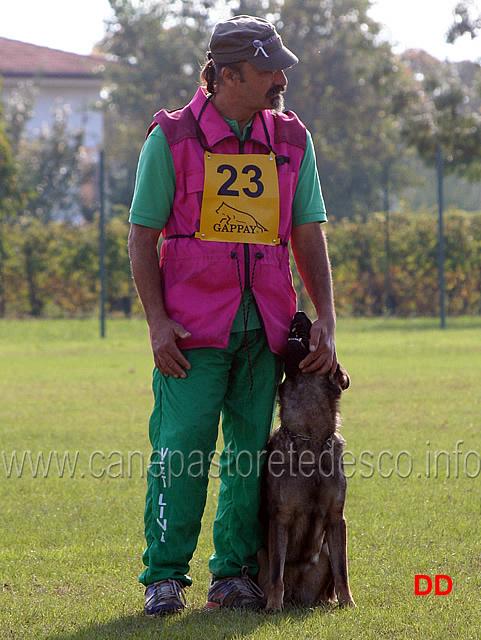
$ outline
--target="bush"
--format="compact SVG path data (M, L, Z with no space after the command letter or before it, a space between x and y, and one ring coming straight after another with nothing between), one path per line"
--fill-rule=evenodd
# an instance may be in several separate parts
M373 215L367 222L359 220L329 223L326 229L333 272L337 312L341 315L368 316L390 313L400 316L422 315L431 316L439 314L438 222L437 214L427 212L418 214L397 213L389 217L389 238L390 256L389 269L386 257L386 216L379 214ZM458 211L448 211L444 217L445 244L446 311L449 315L476 314L481 313L481 213L471 214Z
M34 219L25 224L3 225L2 229L5 248L5 256L1 266L4 277L4 307L8 316L20 317L29 315L37 317L88 316L98 309L100 297L99 262L99 232L97 223L74 225L63 222L54 222L42 224ZM127 216L115 218L107 223L105 231L106 247L106 292L107 310L120 310L129 315L134 302L134 309L140 310L140 305L136 304L130 269L127 248L128 225Z
M375 213L367 221L353 220L330 221L325 227L332 266L337 311L339 315L371 316L389 313L401 316L433 316L439 314L438 233L437 214L427 212L391 215L389 222L389 270L387 260L386 217ZM3 251L0 258L0 273L2 280L0 307L8 316L85 316L97 311L100 297L99 264L99 236L97 223L79 225L57 222L42 224L34 219L27 223L1 224ZM476 314L481 313L481 213L472 214L450 210L445 217L445 250L446 310L449 315ZM106 295L108 312L142 313L131 277L127 248L128 225L127 212L122 210L106 224ZM313 310L293 262L294 279L300 306L313 316Z

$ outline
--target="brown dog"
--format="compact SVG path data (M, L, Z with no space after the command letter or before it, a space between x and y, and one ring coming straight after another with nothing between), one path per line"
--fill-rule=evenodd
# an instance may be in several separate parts
M281 426L273 432L267 445L267 456L263 472L260 517L265 529L265 546L259 553L259 585L267 596L267 610L281 610L287 600L305 604L314 604L334 600L336 594L341 606L354 606L348 583L344 506L347 486L342 460L344 440L337 429L340 425L339 402L340 394L351 384L347 372L339 364L333 377L302 373L297 366L307 353L311 323L303 312L297 312L291 323L286 362L286 378L279 388Z

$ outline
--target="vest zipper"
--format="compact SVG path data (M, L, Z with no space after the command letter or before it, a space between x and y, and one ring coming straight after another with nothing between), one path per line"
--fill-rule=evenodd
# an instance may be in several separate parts
M231 251L231 258L236 260L237 271L240 289L241 291L241 300L244 324L244 344L246 349L250 380L250 392L252 391L254 382L251 361L249 342L247 334L247 330L250 310L253 299L252 287L253 287L255 271L257 261L263 258L264 254L261 252L256 252L252 273L252 277L250 281L248 280L244 288L249 284L250 292L246 309L245 302L242 296L242 286L239 259L236 251Z
M250 251L248 243L244 243L243 247L244 253L244 260L245 272L244 276L245 280L244 285L244 292L249 288L249 294L247 308L245 310L244 301L242 298L242 302L244 321L244 341L246 349L248 362L250 381L250 393L253 389L254 380L250 354L249 342L247 332L248 322L251 303L255 301L252 290L254 281L254 276L256 264L258 260L264 257L263 252L257 252L255 255L255 259L252 272L252 279L250 273ZM231 258L236 259L238 272L239 284L241 288L241 295L243 296L240 273L239 261L236 252L232 251L231 254ZM239 139L239 154L244 154L244 141Z
M244 252L245 272L245 276L244 291L246 290L249 285L250 273L250 261L249 246L248 244L244 244Z
M245 276L244 291L245 291L249 285L250 277L250 257L249 246L246 242L243 247L244 253L244 263L245 271L244 278ZM244 154L244 146L245 144L243 140L238 139L239 145L239 154Z

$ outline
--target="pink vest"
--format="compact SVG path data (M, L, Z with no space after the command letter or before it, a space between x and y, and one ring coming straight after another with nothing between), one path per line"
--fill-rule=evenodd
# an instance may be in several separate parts
M149 131L158 124L162 128L172 153L176 177L176 189L172 212L164 229L160 263L166 313L191 333L191 338L178 341L179 348L210 347L227 348L232 323L241 301L241 293L246 284L250 285L265 327L270 349L280 355L284 355L290 321L296 309L296 299L289 263L288 243L291 231L293 199L306 142L306 129L294 113L274 113L268 110L256 114L249 139L241 143L200 88L186 107L170 113L164 110L157 113ZM269 153L271 147L277 156L280 203L279 236L284 244L276 246L205 241L191 237L199 228L204 180L204 152L206 148L215 153Z

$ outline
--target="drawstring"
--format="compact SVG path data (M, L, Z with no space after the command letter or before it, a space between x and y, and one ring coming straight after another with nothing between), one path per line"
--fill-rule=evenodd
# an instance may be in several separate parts
M267 125L262 111L259 111L259 116L262 123L267 143L270 150L275 156L276 163L277 167L290 162L290 157L283 155L277 155L275 151L273 150Z
M247 332L248 323L253 295L253 287L255 274L255 270L257 261L263 258L264 254L260 251L256 252L252 272L251 279L249 285L249 296L246 310L243 294L242 283L240 269L240 264L237 252L231 250L231 258L236 260L237 271L240 290L241 292L241 298L244 326L244 343L246 348L248 363L250 382L249 394L253 389L253 374L250 350Z
M198 117L195 121L196 127L196 133L197 139L199 143L203 150L208 152L212 152L210 148L204 145L202 138L202 131L200 127L200 120L205 110L215 94L209 94L201 109Z
M263 126L264 132L266 138L267 144L271 152L275 154L271 144L270 137L267 125L263 114L262 111L258 111L261 122Z

